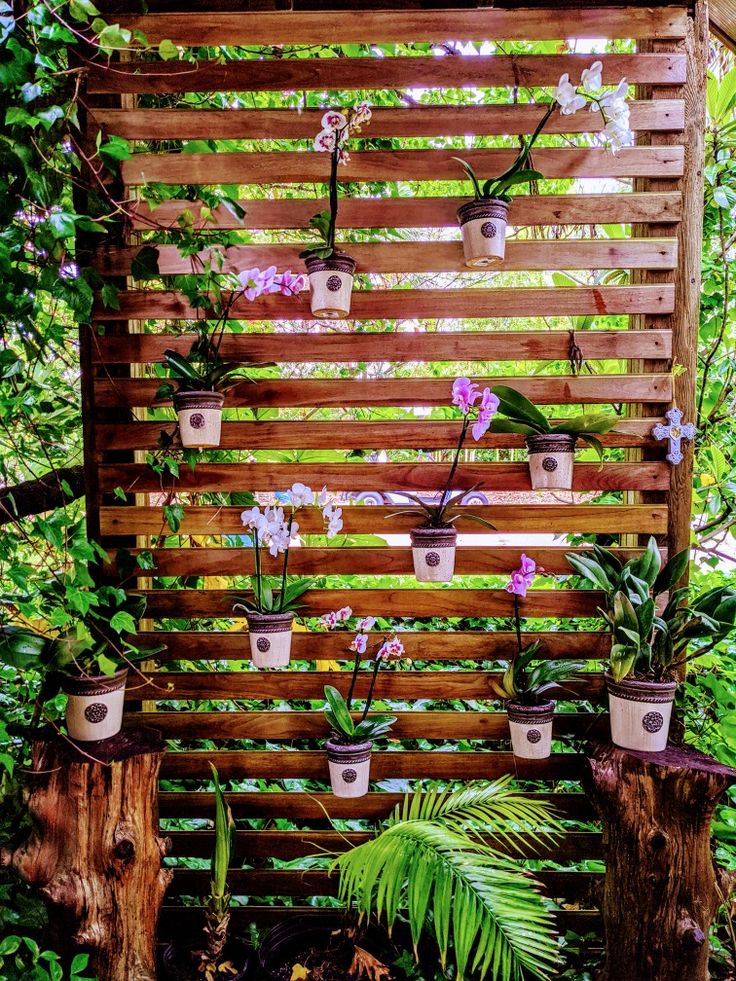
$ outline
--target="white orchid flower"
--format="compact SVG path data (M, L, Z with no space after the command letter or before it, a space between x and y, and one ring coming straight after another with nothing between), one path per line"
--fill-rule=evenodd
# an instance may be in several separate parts
M345 115L341 112L337 110L328 110L323 116L321 122L324 131L335 131L343 129L347 126L348 121Z
M300 482L295 482L287 493L290 503L295 510L306 506L314 505L315 500L315 494L310 487Z
M589 69L584 69L581 76L581 83L583 88L586 93L590 93L598 91L602 86L602 74L603 66L601 61L595 61Z
M327 152L333 152L337 144L337 136L335 130L321 130L314 139L314 149L318 151Z

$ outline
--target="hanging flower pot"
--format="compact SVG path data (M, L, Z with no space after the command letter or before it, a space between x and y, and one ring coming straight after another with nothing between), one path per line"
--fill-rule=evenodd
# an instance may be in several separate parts
M516 757L527 759L547 759L551 752L551 743L555 702L551 700L537 705L525 705L512 701L506 703L513 752Z
M364 796L368 791L372 748L373 744L371 740L355 744L344 744L328 739L325 744L332 790L336 797L347 798L356 798Z
M460 225L466 266L476 268L491 266L502 262L505 256L505 240L508 217L509 203L500 199L484 198L467 202L458 209L457 214Z
M353 281L356 263L349 255L335 250L330 258L322 258L315 256L309 256L304 260L308 274L311 293L310 298L311 312L316 317L335 319L346 318L350 312Z
M606 674L609 703L612 741L621 748L652 752L660 752L666 750L673 702L677 686L676 682L664 682L644 681L629 677L616 682L610 674Z
M61 688L68 697L65 718L69 737L80 742L95 742L111 738L121 730L122 723L125 689L129 669L125 666L110 676L85 676L63 673L61 677Z
M222 412L224 401L224 394L216 391L180 391L173 394L173 404L178 417L182 447L199 449L218 447L220 443Z
M420 582L452 582L455 564L457 533L453 527L437 528L418 527L410 530L413 563L416 579Z
M555 433L527 436L526 441L528 452L531 483L534 490L568 490L572 489L574 466L574 454L577 436L565 433Z
M292 612L263 614L251 612L246 615L249 631L251 656L254 666L258 668L275 668L288 666L290 659L293 621L294 616Z

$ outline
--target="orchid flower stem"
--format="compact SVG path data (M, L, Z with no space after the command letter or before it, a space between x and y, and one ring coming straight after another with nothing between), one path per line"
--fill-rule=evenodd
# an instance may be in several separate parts
M255 597L257 606L260 613L263 613L262 604L261 574L260 559L260 549L257 529L254 528L255 562L255 574L256 584Z
M514 593L514 606L515 626L517 641L517 645L519 656L522 652L522 641L521 628L520 607L518 594Z
M351 707L353 695L358 673L361 660L361 655L359 651L356 651L355 655L351 681L348 692L347 701L348 712Z
M338 212L338 197L337 178L339 158L339 138L342 134L342 130L335 136L335 148L332 152L331 157L331 166L329 192L330 222L328 230L328 237L327 246L333 250L335 246L336 225Z
M459 462L460 457L470 423L470 415L466 414L463 420L463 424L454 456L445 486L440 499L440 510L444 509Z
M362 722L366 719L367 715L370 710L373 698L373 695L378 673L380 669L382 659L377 654L375 659L371 681L364 709L360 721Z
M279 612L283 612L284 595L286 583L287 569L292 528L294 517L293 507L289 517L287 528L287 545L284 551L284 556L282 569L281 582L279 605Z

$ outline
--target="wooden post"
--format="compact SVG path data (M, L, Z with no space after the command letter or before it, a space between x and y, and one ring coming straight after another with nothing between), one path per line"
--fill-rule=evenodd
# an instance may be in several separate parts
M710 826L714 808L729 785L736 782L736 771L690 748L670 747L662 753L633 752L607 744L594 746L587 761L586 788L604 824L604 856L606 863L602 909L607 944L605 966L599 981L674 981L708 981L708 932L715 913L734 888L736 876L715 866L710 847Z
M158 837L157 782L164 746L157 731L143 728L126 730L106 742L86 744L84 752L51 731L32 744L32 772L29 777L28 810L34 827L29 838L14 850L2 849L0 864L14 867L21 877L39 889L48 907L52 945L69 958L76 952L90 952L90 971L102 981L153 981L155 977L155 938L159 910L173 873L160 865L170 843Z

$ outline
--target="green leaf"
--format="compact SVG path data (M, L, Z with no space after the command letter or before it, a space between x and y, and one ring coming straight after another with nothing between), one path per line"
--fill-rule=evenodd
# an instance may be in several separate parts
M652 588L655 595L670 591L684 575L688 567L690 558L690 547L684 549L670 558L656 578Z
M345 700L339 691L332 686L325 686L324 693L328 703L329 710L337 725L337 728L340 733L347 737L353 736L355 732L355 727L347 707Z
M533 403L519 392L509 386L500 385L492 388L492 392L499 400L499 406L498 411L512 421L530 426L536 432L546 433L550 431L549 421Z
M131 266L131 276L135 279L143 280L155 277L159 274L159 267L158 263L159 255L158 247L146 245L141 248L133 259Z
M172 504L163 506L163 513L164 519L173 533L178 533L185 514L185 510L183 506L179 504Z
M164 61L178 58L179 54L177 46L170 39L163 39L158 46L158 55Z

